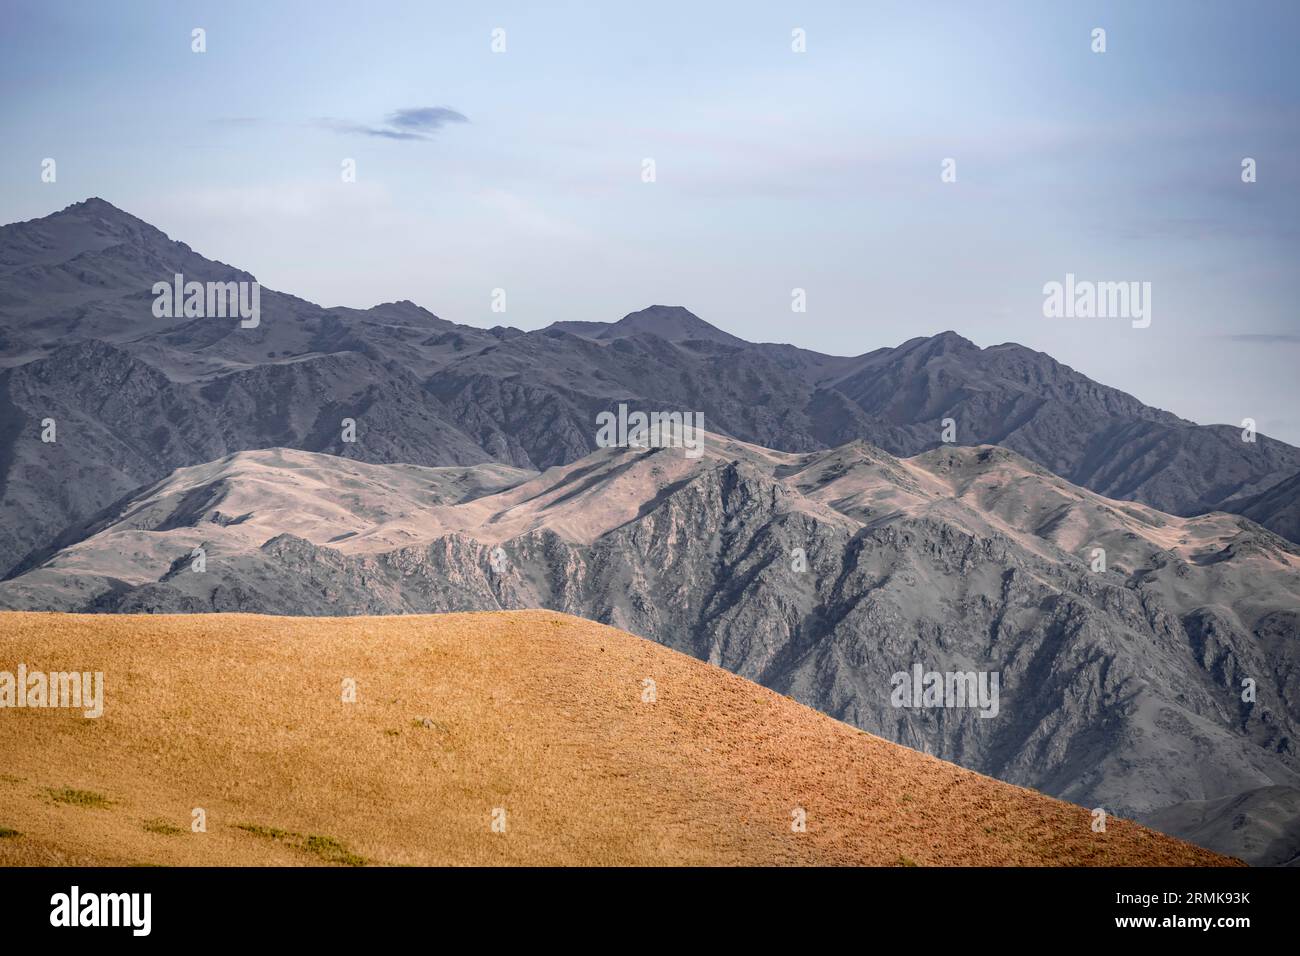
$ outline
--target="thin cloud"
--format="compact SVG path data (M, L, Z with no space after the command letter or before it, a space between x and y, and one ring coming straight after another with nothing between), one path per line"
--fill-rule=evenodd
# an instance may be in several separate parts
M1245 333L1241 334L1229 334L1222 337L1232 341L1260 344L1300 344L1300 334L1282 333Z
M425 140L433 138L433 134L450 123L469 123L468 118L463 114L447 107L420 107L397 110L389 114L383 125L370 125L331 118L320 118L315 121L317 125L345 134L369 136L402 141Z
M387 121L389 126L430 132L441 128L447 124L468 122L468 118L458 111L445 107L421 107L398 110L390 114Z

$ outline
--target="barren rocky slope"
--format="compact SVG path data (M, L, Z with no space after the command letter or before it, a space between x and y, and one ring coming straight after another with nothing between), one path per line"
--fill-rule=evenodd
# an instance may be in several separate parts
M369 309L326 308L274 290L262 289L260 324L252 329L222 318L159 319L152 314L152 286L179 273L191 281L253 281L249 273L209 259L101 199L91 199L41 219L0 228L0 574L122 495L180 468L244 450L283 446L382 463L449 465L494 460L530 469L570 463L595 449L594 415L626 401L643 408L703 412L707 428L788 452L824 449L862 438L896 454L912 455L939 445L943 419L954 419L960 445L1001 444L1090 489L1186 515L1214 509L1241 510L1293 540L1300 450L1265 436L1246 444L1235 427L1194 425L1095 382L1045 355L1012 343L981 349L950 331L852 357L828 356L787 345L746 343L680 308L654 306L613 323L559 323L537 332L457 325L403 300ZM344 441L342 419L352 418L364 440ZM57 423L57 446L41 442L42 422Z
M1174 833L1199 845L1216 847L1220 851L1265 866L1300 866L1300 791L1293 787L1269 786L1207 801L1191 801L1169 807L1149 816L1147 822L1162 832Z

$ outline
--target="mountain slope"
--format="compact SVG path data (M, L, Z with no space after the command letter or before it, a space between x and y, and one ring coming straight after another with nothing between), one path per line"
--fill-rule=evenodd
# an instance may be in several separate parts
M96 721L60 710L16 709L0 723L0 747L10 757L0 782L0 824L17 833L0 840L2 864L361 865L527 864L1222 865L1235 862L1113 817L1096 833L1088 811L960 769L852 729L740 678L613 629L545 611L472 615L311 621L241 615L147 618L2 615L0 622L19 660L71 660L105 675L104 715ZM206 832L191 832L194 807L205 810ZM355 682L355 703L342 702L343 680Z
M1292 540L1300 540L1300 472L1267 489L1258 495L1235 502L1236 509L1242 514Z
M0 568L8 570L71 526L78 525L126 493L157 480L179 467L198 464L244 449L289 446L329 452L343 457L427 465L474 464L490 457L449 420L447 410L408 371L352 351L333 353L293 363L266 365L230 373L212 382L178 382L119 348L92 339L60 347L49 356L0 372L0 506ZM44 421L55 422L54 442L43 441ZM355 422L355 442L345 440L344 418Z
M1111 497L1136 500L1181 516L1238 508L1238 502L1300 471L1300 450L1265 436L1244 443L1236 427L1195 425L1093 381L1041 353L1011 343L983 349L950 331L851 359L838 359L778 345L734 343L716 336L681 340L679 316L665 316L663 335L651 331L656 310L647 310L629 330L617 322L599 333L584 322L580 335L569 335L565 322L456 359L430 377L429 387L464 421L475 418L474 435L511 449L511 462L528 468L561 464L594 449L594 415L623 401L636 408L701 411L709 428L744 440L793 452L826 448L861 437L895 454L912 455L940 445L946 419L954 421L959 445L999 444L1013 449L1075 483Z
M1204 846L1213 846L1224 852L1263 866L1300 866L1300 790L1289 787L1271 786L1209 801L1195 801L1175 805L1151 815L1145 822L1154 828Z
M1255 518L1294 540L1296 486L1284 482L1300 472L1300 450L1264 436L1247 444L1231 426L1197 426L1095 382L1040 353L1012 343L981 349L951 331L852 357L827 356L788 345L746 343L678 307L653 306L612 323L560 322L537 332L456 325L403 300L366 309L326 308L274 290L263 289L261 323L248 330L232 319L157 319L151 313L151 286L178 273L198 281L252 281L248 273L209 259L101 199L91 199L41 219L0 227L0 368L90 362L75 414L92 430L113 436L84 450L56 482L33 482L11 472L33 467L33 426L67 404L66 395L28 391L28 405L0 400L0 484L27 485L16 498L0 501L3 524L19 527L0 538L0 569L5 570L127 489L155 480L172 469L233 452L275 445L332 451L376 463L468 464L489 458L528 469L567 464L595 450L595 415L625 402L638 408L702 412L710 430L786 451L814 451L862 438L895 454L912 455L938 446L945 418L956 422L958 444L1004 444L1085 488L1185 515L1250 507ZM113 376L92 371L100 363L123 364L121 352L159 374L134 373L137 404L151 413L115 420L97 409L114 407ZM355 417L364 437L346 447L337 444L338 418ZM305 422L318 380L327 380L319 414ZM237 408L208 409L203 395L232 395ZM102 450L110 478L103 488L90 472ZM156 466L133 450L165 448ZM203 452L179 455L178 432ZM88 341L120 351L82 355ZM258 422L220 421L222 416L255 417Z
M435 471L356 464L335 478L336 459L292 451L253 452L179 472L108 511L55 554L0 586L0 607L137 612L255 611L314 615L415 613L543 606L612 624L731 670L863 729L1012 782L1131 816L1269 785L1300 786L1300 762L1293 743L1300 728L1300 549L1241 518L1220 513L1187 519L1094 495L1005 449L948 447L903 461L862 443L797 456L708 435L703 457L688 460L679 449L610 448L536 476L497 465ZM919 665L929 671L997 671L1003 694L996 720L969 709L899 709L891 700L891 677ZM1106 570L1093 571L1094 548L1106 549ZM1257 700L1242 701L1245 679L1257 685ZM202 574L191 570L199 546L207 557Z

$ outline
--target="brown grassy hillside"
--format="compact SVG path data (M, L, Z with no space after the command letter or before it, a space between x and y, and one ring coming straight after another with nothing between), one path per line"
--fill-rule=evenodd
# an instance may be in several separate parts
M96 721L65 710L0 709L0 864L679 864L1060 865L1223 864L1226 859L1113 817L1105 833L1091 832L1089 811L1001 783L860 732L734 675L619 631L548 611L315 620L244 615L88 616L34 613L0 613L0 669L103 670L106 713ZM191 810L206 809L207 833L190 832ZM344 678L356 681L357 702L341 702ZM806 833L791 832L795 808L806 811ZM492 832L493 808L505 809L505 833ZM645 678L655 681L656 702L642 701Z

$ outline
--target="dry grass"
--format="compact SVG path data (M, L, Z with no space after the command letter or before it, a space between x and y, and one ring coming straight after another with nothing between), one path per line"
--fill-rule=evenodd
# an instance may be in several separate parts
M0 669L99 670L105 672L105 713L98 721L64 710L1 710L0 863L45 865L122 863L247 865L478 864L639 864L1106 865L1223 864L1224 858L1112 817L1105 833L1091 832L1089 811L977 775L855 730L726 672L621 632L548 611L312 620L245 615L109 616L9 613L0 616ZM191 832L191 810L206 810L207 833ZM357 681L357 703L341 702L343 679ZM791 832L794 808L806 810L807 832ZM658 702L642 702L643 678L655 680ZM506 833L492 832L493 808L505 808Z

